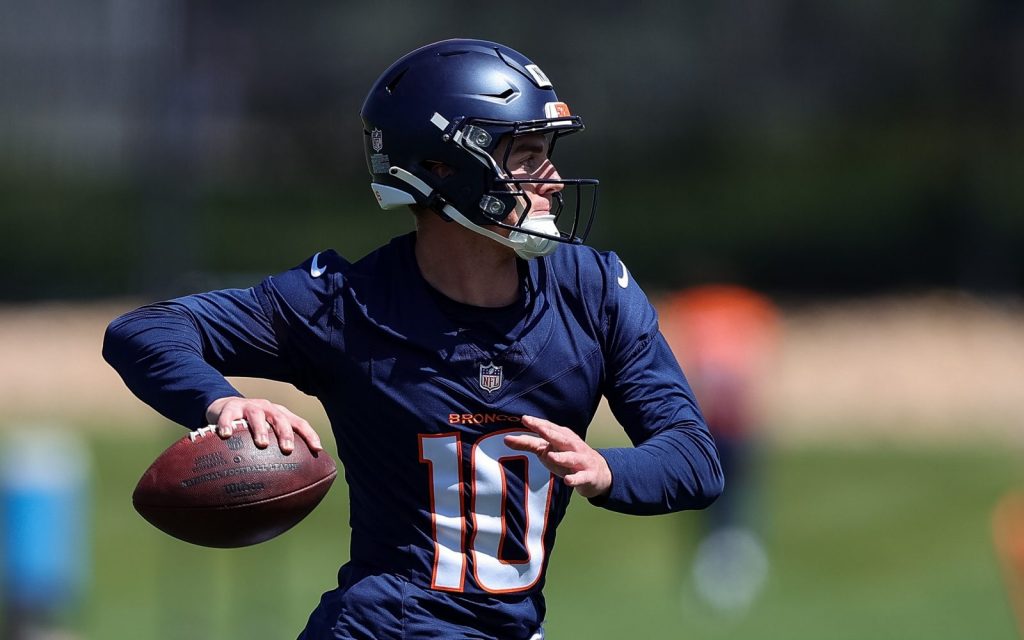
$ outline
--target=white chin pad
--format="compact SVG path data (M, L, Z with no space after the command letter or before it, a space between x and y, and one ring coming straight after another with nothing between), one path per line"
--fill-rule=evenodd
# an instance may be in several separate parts
M532 235L518 231L511 231L509 239L515 247L515 251L522 259L531 259L548 255L554 252L558 247L558 242L553 240ZM530 216L519 226L523 229L558 237L559 232L555 222L555 216L550 214Z

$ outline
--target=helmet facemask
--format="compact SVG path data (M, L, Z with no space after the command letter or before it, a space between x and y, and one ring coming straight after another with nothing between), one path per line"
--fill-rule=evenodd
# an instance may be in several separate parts
M464 178L479 181L471 191L483 194L478 202L460 202L455 216L445 208L444 213L463 226L513 248L521 258L528 259L550 254L562 243L581 244L589 233L596 214L598 181L591 179L567 179L542 175L517 173L510 163L516 140L526 136L539 134L548 138L546 160L550 160L556 143L560 137L582 130L584 126L578 116L570 116L518 122L508 122L469 117L453 127L447 127L444 135L464 152L476 159L480 170ZM548 214L531 215L533 207L527 190L532 184L534 190L542 185L558 185L558 189L549 195L550 207ZM457 193L458 184L439 187L441 193ZM502 141L507 141L502 152L495 158L495 150L500 148ZM487 227L496 227L508 231L507 235L492 230Z

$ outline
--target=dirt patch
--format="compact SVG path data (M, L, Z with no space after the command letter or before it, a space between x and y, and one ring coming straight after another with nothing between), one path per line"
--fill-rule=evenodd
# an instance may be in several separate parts
M773 374L764 378L760 391L768 434L783 439L839 439L852 441L880 438L930 440L994 437L1024 443L1024 308L1018 303L994 303L953 294L851 301L784 310L784 342ZM152 412L128 392L116 374L101 360L100 349L104 327L114 316L135 306L134 302L111 302L84 305L52 304L0 307L0 404L3 408L0 428L49 423L122 426L154 421ZM270 396L326 426L320 404L288 386L259 381L235 381L245 393Z
M104 362L101 355L102 339L107 324L118 315L139 306L134 300L89 304L69 304L57 303L0 307L0 352L4 364L0 368L0 404L3 408L0 428L46 424L65 424L101 428L105 425L123 426L154 421L154 412L129 392L115 371ZM236 380L242 392L269 394L280 402L300 408L324 422L322 410L317 402L287 385L263 381Z
M962 295L946 294L920 297L873 299L821 306L787 314L785 338L777 376L764 381L765 410L775 430L799 436L856 439L865 434L890 438L945 439L951 437L1004 437L1024 443L1024 419L1019 408L1024 397L1024 309L1016 302L993 303Z

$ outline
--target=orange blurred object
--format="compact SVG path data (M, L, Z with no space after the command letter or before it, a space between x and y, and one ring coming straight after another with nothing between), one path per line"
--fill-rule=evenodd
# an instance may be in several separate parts
M1024 493L1011 493L1000 500L993 513L993 530L995 546L1001 562L1011 604L1016 614L1021 637L1024 638Z
M734 434L749 428L754 410L752 392L757 376L767 375L771 357L777 349L780 333L779 311L767 297L741 286L723 284L695 287L665 297L659 305L661 329L686 373L706 417L717 433Z

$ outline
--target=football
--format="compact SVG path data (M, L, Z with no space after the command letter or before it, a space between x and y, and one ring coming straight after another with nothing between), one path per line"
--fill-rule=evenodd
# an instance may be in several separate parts
M327 493L338 473L333 459L324 451L314 455L299 436L293 451L287 455L281 452L272 430L269 447L258 449L245 422L240 422L231 438L221 439L212 426L193 431L167 448L142 475L133 494L133 505L140 515L163 532L187 542L208 547L231 548L257 544L279 535L299 522L317 506Z

